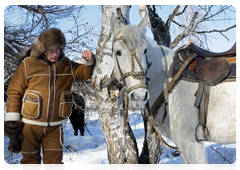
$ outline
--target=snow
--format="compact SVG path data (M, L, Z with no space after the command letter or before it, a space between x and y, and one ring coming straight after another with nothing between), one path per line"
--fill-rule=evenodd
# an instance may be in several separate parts
M117 169L122 166L104 165L95 165L98 164L109 164L107 156L107 147L99 124L98 117L98 113L93 111L90 113L86 113L86 121L87 127L91 134L91 135L86 131L84 136L74 136L74 131L69 121L63 125L64 137L64 151L63 158L64 166L69 167L79 167L76 165L87 164L88 170L93 166L95 170L97 166L98 169L113 169L111 168ZM219 166L224 169L224 167L236 169L236 151L236 144L218 144L210 142L204 142L208 159L211 164L226 164L224 165L214 165ZM129 113L130 124L135 135L138 144L139 152L141 152L143 146L144 136L144 126L141 114L142 113L135 111ZM166 147L163 151L160 156L160 160L158 165L148 165L148 167L152 167L154 169L160 166L168 166L166 164L172 164L169 166L175 168L174 164L182 164L182 160L180 156L174 156L174 153L177 153L177 150ZM20 164L20 161L22 158L21 154L12 154L7 150L9 139L4 135L4 158L7 163L4 167L10 168L17 166L7 164ZM145 165L141 165L141 167L137 166L131 166L131 169L140 169L145 167ZM170 145L175 145L172 141L165 138ZM211 148L213 148L216 150L228 160L226 160ZM235 164L230 165L229 166L229 162L233 163ZM185 167L184 165L179 167Z

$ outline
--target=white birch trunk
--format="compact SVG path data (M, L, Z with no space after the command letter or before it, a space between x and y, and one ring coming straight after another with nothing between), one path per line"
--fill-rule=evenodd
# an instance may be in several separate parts
M122 103L122 99L120 95L121 86L117 86L116 82L114 78L114 70L113 68L114 64L112 56L112 46L113 36L110 29L110 18L112 13L115 13L116 18L118 21L126 24L129 23L129 14L130 6L120 6L108 5L106 6L102 6L102 28L100 37L98 43L96 54L96 64L92 78L93 87L97 96L99 107L98 111L99 113L99 122L107 145L108 153L108 157L109 163L115 164L124 163L138 163L138 150L136 140L129 125L127 133L124 133L124 119ZM118 110L118 102L120 105Z

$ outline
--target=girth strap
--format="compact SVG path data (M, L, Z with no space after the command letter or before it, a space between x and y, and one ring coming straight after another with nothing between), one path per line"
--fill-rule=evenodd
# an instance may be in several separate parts
M195 133L195 137L197 141L208 141L209 139L209 134L208 130L206 126L206 122L208 113L209 100L210 96L210 86L205 84L202 82L200 82L196 94L195 93L196 98L194 106L196 106L199 110L199 123L196 128ZM204 132L204 139L199 139L197 136L199 127L202 127Z
M199 121L202 124L206 124L206 118L208 110L209 101L210 91L210 86L207 85L202 82L200 82L198 88L198 89L195 95L196 97L195 103L194 106L200 109L201 114L199 118L200 118Z

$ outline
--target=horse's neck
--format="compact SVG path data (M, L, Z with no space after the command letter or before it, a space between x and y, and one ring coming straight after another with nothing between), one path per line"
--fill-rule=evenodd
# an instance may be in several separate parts
M164 72L165 70L165 64L163 52L162 53L161 47L163 48L167 62L167 68L168 72L170 69L171 63L172 65L173 59L174 51L164 46L162 46L160 47L156 42L148 37L146 37L146 41L148 42L148 58L149 62L158 62L153 64L158 66L159 67L158 71L160 72Z
M149 87L150 96L151 96L149 100L150 104L151 107L155 101L162 91L163 91L165 82L165 61L163 53L161 49L154 40L147 38L148 44L148 53L147 58L148 56L148 62L152 62L153 64L148 71L148 77L150 78ZM166 60L167 62L167 69L169 72L173 58L174 52L169 49L170 48L162 47L164 51Z

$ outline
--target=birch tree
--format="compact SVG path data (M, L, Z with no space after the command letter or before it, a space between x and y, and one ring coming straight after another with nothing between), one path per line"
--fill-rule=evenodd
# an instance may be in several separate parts
M99 122L106 142L108 153L108 157L109 163L113 164L134 163L138 163L138 152L137 143L130 126L128 122L128 129L124 132L123 100L120 96L120 92L123 86L114 79L113 61L112 54L112 46L113 36L110 29L110 18L112 13L114 13L119 23L124 24L129 24L129 14L130 6L123 6L107 5L102 7L102 27L101 32L96 51L96 64L92 78L93 87L96 93L97 99L99 105L98 110L99 118Z
M99 120L100 124L107 146L109 163L156 163L160 149L159 141L148 124L146 124L147 120L145 118L145 139L143 152L141 152L141 156L139 158L139 151L137 147L137 143L129 123L128 124L128 129L124 130L123 100L123 94L121 94L121 90L123 87L114 77L113 63L112 52L112 46L113 36L110 29L110 18L112 13L114 13L116 18L120 24L129 24L129 14L130 6L102 6L102 28L96 51L96 56L97 64L96 64L92 78L93 87L96 93L97 98L99 106L98 113L99 111ZM148 150L149 143L147 141L151 142L151 148L155 148L155 151L151 150L151 154Z

